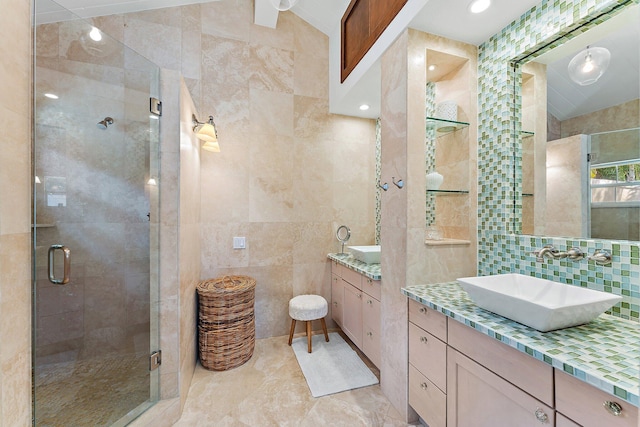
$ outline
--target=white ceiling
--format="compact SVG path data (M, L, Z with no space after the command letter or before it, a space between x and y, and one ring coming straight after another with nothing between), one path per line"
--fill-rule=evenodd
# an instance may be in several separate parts
M531 8L540 3L540 0L493 0L490 8L483 13L475 15L467 11L470 0L427 0L426 4L408 26L419 30L475 45L480 45ZM211 0L58 0L59 4L80 16L87 17L120 13L206 2ZM353 95L339 101L335 112L362 117L377 117L379 113L380 94L379 65L371 67L371 72L365 73L349 93ZM291 11L328 36L336 34L341 18L351 0L300 0ZM552 73L563 75L562 67L567 65L561 63L553 67L549 79L550 83L559 85L568 89L550 89L550 100L560 108L563 103L560 98L572 99L569 91L577 89L568 84L566 80ZM592 98L601 99L601 95L585 94L573 101L574 108L579 107L584 111L586 102ZM369 112L361 112L357 107L363 102L371 105ZM603 76L601 87L609 80L617 81ZM638 73L636 68L635 75L637 84ZM636 20L636 36L639 31ZM556 99L554 91L560 93ZM253 0L261 3L267 0ZM614 93L606 90L602 93ZM635 90L635 98L639 92Z
M640 6L635 6L587 32L534 60L547 65L547 110L561 121L596 111L639 98L640 91L640 25ZM588 86L580 86L571 80L567 72L568 63L575 55L584 50L585 46L604 47L610 51L611 57L609 68L597 82Z

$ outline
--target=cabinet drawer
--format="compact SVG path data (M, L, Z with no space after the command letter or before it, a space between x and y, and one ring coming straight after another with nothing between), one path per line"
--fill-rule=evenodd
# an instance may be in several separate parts
M380 309L380 302L373 298L363 293L363 306L362 310L363 316L363 324L368 327L379 334L381 326Z
M362 276L362 290L371 296L379 301L381 300L381 280L374 280L366 276Z
M638 408L596 388L576 378L556 369L555 373L556 389L556 409L578 423L586 427L595 426L620 427L638 427ZM606 402L617 403L622 410L619 416L612 415L605 407Z
M341 275L342 279L354 286L361 291L362 286L361 283L362 275L359 273L346 267L342 266Z
M580 427L579 425L559 413L556 413L556 427Z
M414 367L410 363L409 368L409 404L430 427L446 427L446 395Z
M337 261L333 260L331 262L331 270L332 274L337 275L339 278L341 274L341 266Z
M381 345L380 334L379 330L375 330L367 325L365 323L363 330L363 340L362 338L363 345L362 350L369 359L376 367L380 367L381 355Z
M479 332L457 321L450 321L448 327L448 344L459 351L505 379L548 405L553 407L553 367L535 359L530 356Z
M447 320L446 316L413 300L409 299L409 320L423 329L445 342L447 342Z
M446 393L446 344L412 323L409 323L409 362L439 388Z

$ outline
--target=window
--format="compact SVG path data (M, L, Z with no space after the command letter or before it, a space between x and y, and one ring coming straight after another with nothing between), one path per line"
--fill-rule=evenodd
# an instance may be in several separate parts
M631 159L623 161L604 163L593 165L590 169L591 199L592 205L604 204L629 205L636 205L640 206L640 159Z

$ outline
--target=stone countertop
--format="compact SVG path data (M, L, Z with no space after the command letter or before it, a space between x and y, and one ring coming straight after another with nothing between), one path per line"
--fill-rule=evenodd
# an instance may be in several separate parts
M334 253L328 254L328 258L335 261L340 264L349 268L374 280L381 280L381 271L379 263L373 264L367 264L356 259L349 253Z
M475 305L456 281L433 285L415 285L402 288L402 292L405 296L444 314L514 348L586 382L635 406L639 407L640 379L640 324L603 313L593 321L584 325L543 333L480 308Z

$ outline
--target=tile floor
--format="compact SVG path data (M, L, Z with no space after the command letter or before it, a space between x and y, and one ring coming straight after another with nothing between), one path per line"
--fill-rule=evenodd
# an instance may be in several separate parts
M372 426L397 427L407 425L382 393L379 385L372 386L317 398L312 397L292 349L287 344L288 336L257 340L253 356L246 364L232 370L219 372L209 371L197 365L182 416L174 426L181 427L208 426L232 426L237 427L252 426L333 426Z

